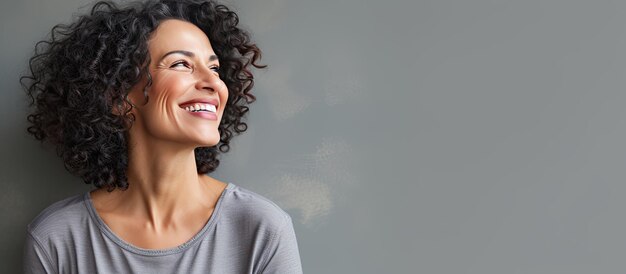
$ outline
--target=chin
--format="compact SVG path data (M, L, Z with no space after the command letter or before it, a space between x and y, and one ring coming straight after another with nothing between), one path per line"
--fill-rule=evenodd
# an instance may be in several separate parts
M196 134L192 141L194 144L195 142L197 147L211 147L217 145L220 141L220 135L219 130L214 129L210 129L212 130L202 132L197 135Z
M214 139L210 140L205 140L198 142L197 148L198 147L212 147L217 145L218 143L219 145L219 139Z

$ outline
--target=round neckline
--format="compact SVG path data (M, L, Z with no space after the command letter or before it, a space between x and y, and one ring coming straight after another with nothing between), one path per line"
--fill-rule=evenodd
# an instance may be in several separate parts
M190 239L184 243L174 247L162 249L149 249L141 248L127 242L113 232L98 214L96 210L90 195L90 191L87 191L84 195L84 202L92 218L97 224L100 229L107 237L126 250L138 254L148 256L157 256L168 255L182 252L190 247L195 243L201 240L203 236L208 230L213 228L220 211L223 199L227 192L234 188L234 184L227 182L227 186L222 192L219 197L212 214L201 230Z

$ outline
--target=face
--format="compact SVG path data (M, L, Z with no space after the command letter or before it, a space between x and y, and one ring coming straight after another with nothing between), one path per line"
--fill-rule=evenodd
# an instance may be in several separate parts
M197 27L191 23L179 20L170 19L162 22L153 33L148 43L148 48L151 61L149 65L149 70L152 77L152 84L147 90L149 101L144 105L145 100L143 90L145 82L138 84L129 94L129 99L137 106L131 111L136 115L136 120L131 131L141 131L139 137L182 144L197 147L215 146L221 138L218 129L228 98L228 89L218 75L219 61L213 50L208 37Z

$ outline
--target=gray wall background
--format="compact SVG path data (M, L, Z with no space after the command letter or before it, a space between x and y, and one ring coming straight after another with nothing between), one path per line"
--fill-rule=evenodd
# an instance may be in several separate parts
M256 103L252 105L248 132L237 138L214 177L249 188L275 201L293 216L305 273L624 273L626 269L626 198L626 107L626 1L527 0L523 1L455 0L427 1L229 0L262 49L268 69L257 72ZM74 13L87 11L91 1L65 0L3 1L0 7L1 78L0 121L2 128L0 166L0 264L7 273L19 273L24 227L41 209L58 200L90 189L68 173L54 154L25 133L26 100L18 81L36 42L44 38L54 24L68 22Z

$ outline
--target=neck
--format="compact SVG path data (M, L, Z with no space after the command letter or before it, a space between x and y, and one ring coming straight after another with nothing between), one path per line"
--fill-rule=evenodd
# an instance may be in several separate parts
M129 184L128 189L120 193L119 205L128 215L144 222L146 227L158 232L174 227L194 213L212 210L223 189L218 187L214 180L207 176L198 174L193 148L185 148L176 144L164 143L150 139L137 138L129 141L129 148L127 176Z

